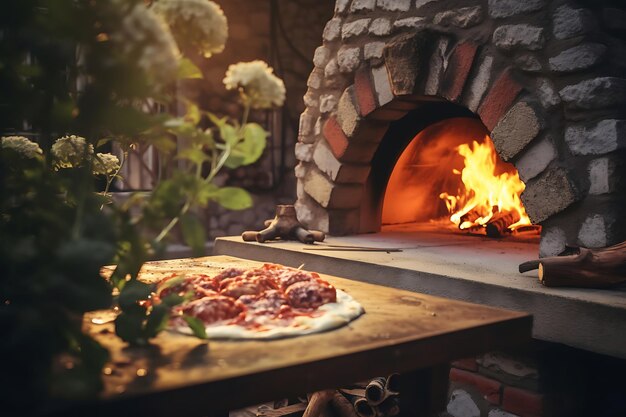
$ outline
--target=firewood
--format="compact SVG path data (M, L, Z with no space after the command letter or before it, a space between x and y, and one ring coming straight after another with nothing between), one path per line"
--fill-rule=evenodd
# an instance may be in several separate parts
M499 212L495 213L491 219L487 222L486 227L486 233L488 237L500 237L509 231L508 226L512 225L520 220L520 214L516 211L512 211L506 210Z
M597 249L579 248L577 254L542 258L537 261L526 262L520 265L520 270L526 270L539 269L539 279L542 284L549 287L561 287L565 286L591 288L606 288L626 282L626 241L613 246Z
M385 391L386 380L382 377L376 377L369 382L365 389L365 397L370 405L378 405L386 398Z
M309 398L309 402L306 408L302 417L319 417L325 414L325 410L329 404L334 395L335 390L323 390L311 394Z
M385 388L388 392L395 394L399 392L400 379L400 375L396 373L394 373L389 375L386 379L386 383Z
M266 405L259 406L257 413L256 412L257 417L280 417L289 415L300 412L305 410L307 406L303 403L298 403L296 404L289 405L279 408L272 408Z
M400 410L399 403L397 397L388 397L387 399L377 406L377 415L387 417L393 417L399 414Z
M354 408L351 402L343 395L339 392L335 392L331 400L330 405L334 414L338 417L359 417Z

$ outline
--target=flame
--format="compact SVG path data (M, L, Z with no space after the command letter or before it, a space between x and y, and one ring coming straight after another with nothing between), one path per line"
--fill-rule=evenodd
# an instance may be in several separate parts
M444 201L450 214L450 220L461 229L484 226L498 213L512 212L519 215L519 220L507 227L512 231L519 227L532 224L521 202L520 196L526 185L521 181L516 170L497 174L496 160L497 156L493 143L487 135L483 144L475 141L471 144L462 144L455 149L464 158L464 166L462 170L452 169L453 174L460 175L463 184L462 189L457 190L456 195L444 192L438 196Z

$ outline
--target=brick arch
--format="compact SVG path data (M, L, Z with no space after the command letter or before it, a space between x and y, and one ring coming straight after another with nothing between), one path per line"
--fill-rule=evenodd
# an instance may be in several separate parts
M449 36L424 29L418 33L401 36L386 45L381 64L375 66L363 65L354 73L354 83L344 89L339 99L336 112L327 118L321 130L323 138L315 144L316 163L319 167L324 154L330 153L337 163L332 170L322 169L325 176L314 170L301 180L301 188L326 210L322 223L314 225L334 234L345 234L372 231L371 214L364 214L362 205L372 203L363 199L371 197L365 186L372 158L391 123L402 118L409 112L433 103L450 103L463 107L476 114L491 133L497 150L502 159L517 165L514 159L543 129L532 94L516 78L512 68L488 54L478 54L482 46L473 41L454 42ZM550 215L531 203L527 208L532 219L540 223ZM562 185L564 189L572 189L565 172L557 171L551 181ZM574 198L565 198L559 211L574 201ZM516 137L512 137L510 131L516 131Z

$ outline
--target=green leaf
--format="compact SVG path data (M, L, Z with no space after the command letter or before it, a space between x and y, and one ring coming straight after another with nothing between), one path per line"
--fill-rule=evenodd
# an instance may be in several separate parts
M248 165L257 161L262 155L266 145L268 133L259 125L255 123L248 123L242 127L243 135L243 140L235 144L225 164L228 168L235 168L242 165Z
M198 257L204 255L206 236L203 224L200 221L196 216L190 213L186 213L180 218L181 230L185 241L192 249L193 256Z
M241 210L246 209L252 206L253 201L249 193L245 190L241 188L235 187L224 187L219 189L217 193L216 200L219 204L228 209L233 210Z
M223 141L231 145L231 146L235 146L240 139L236 128L231 125L226 123L219 127L220 135Z
M186 277L182 276L178 276L167 280L158 286L158 291L161 292L164 290L180 284L184 282Z
M198 204L203 207L207 205L210 200L214 199L217 195L219 190L217 186L211 183L200 182L197 192L196 199Z
M153 307L145 325L144 334L146 338L151 338L156 336L160 332L166 328L169 318L169 314L170 310L168 305L164 304L160 304Z
M185 116L185 120L189 121L196 125L200 122L201 118L201 114L199 109L198 106L191 102L187 102L187 110Z
M121 291L119 297L118 301L122 309L126 309L136 305L138 301L145 300L149 297L153 289L151 285L135 280L130 280L124 287Z
M123 311L115 320L115 332L118 337L127 342L133 344L145 344L145 339L143 336L143 321L145 317L137 314L129 314Z
M178 152L177 159L181 159L188 160L197 165L201 165L205 162L209 161L210 157L203 151L199 149L195 148L186 148Z
M226 117L220 118L214 114L210 112L206 112L206 114L209 118L213 124L219 128L227 123L228 118Z
M183 315L182 317L188 325L191 330L195 336L201 339L207 339L206 329L202 321L195 317Z
M179 60L178 75L177 73L178 79L202 79L203 75L201 71L192 61L187 58L183 58Z
M162 304L163 304L169 307L173 307L180 304L185 301L187 301L186 296L182 296L178 294L169 294L169 295L161 299ZM192 295L193 297L193 292Z

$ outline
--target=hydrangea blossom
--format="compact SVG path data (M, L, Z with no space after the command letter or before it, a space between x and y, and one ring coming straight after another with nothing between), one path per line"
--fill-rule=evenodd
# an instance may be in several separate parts
M68 168L80 166L85 160L91 158L94 152L94 147L86 141L83 137L72 135L57 139L53 145L52 144L51 152L55 160L56 168Z
M172 35L164 21L150 9L139 3L134 6L124 17L118 31L112 34L111 40L118 44L123 54L129 59L136 60L138 67L151 77L153 81L161 85L165 85L175 80L178 69L178 61L180 53Z
M191 47L206 57L222 52L225 46L228 34L227 20L221 8L211 0L158 0L152 7L154 11L162 17L170 27L179 45Z
M40 155L42 155L42 151L38 144L29 140L28 138L21 136L8 136L0 138L1 147L7 149L11 149L15 151L23 156L27 158L34 158Z
M283 81L273 74L273 69L268 66L265 62L258 60L248 62L241 62L236 64L230 65L227 71L223 82L228 90L239 89L243 96L244 100L248 101L252 108L260 109L269 108L283 105L285 98L285 87Z
M118 171L120 167L120 163L119 159L115 155L108 153L97 153L95 158L93 160L93 171L94 175L114 175Z

